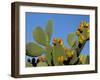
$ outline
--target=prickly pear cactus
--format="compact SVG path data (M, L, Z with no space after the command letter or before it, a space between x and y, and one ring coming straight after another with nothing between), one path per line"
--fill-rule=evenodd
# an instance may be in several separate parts
M30 56L32 57L37 56L38 58L36 66L40 67L43 66L55 66L68 65L85 64L89 64L89 55L87 55L81 54L81 52L86 42L87 41L89 40L90 32L89 27L89 23L85 21L82 21L79 26L77 30L76 29L76 33L72 32L68 34L67 41L70 47L71 48L67 48L64 44L63 40L60 38L55 38L54 36L53 41L51 41L52 36L53 32L53 22L52 20L48 20L48 22L45 28L45 29L40 28L42 27L37 26L33 31L33 37L35 41L35 43L33 42L27 43L26 46L26 55ZM27 62L26 65L31 66L33 65ZM45 54L44 56L42 55ZM52 42L52 44L50 43Z

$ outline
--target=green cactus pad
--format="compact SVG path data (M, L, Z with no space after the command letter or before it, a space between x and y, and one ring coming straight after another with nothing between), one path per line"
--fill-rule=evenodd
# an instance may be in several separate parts
M84 29L83 32L83 36L84 34L85 39L88 39L90 35L88 31L88 29Z
M46 46L46 50L45 48L46 54L46 59L49 65L51 66L52 64L51 63L52 57L52 53L51 55L52 51L52 46Z
M70 47L72 47L76 41L76 34L74 33L69 33L69 34L67 38L68 43Z
M53 31L53 21L51 20L49 20L47 25L45 29L46 32L48 36L49 42L50 42Z
M64 49L62 45L57 44L57 45L53 47L53 54L52 52L53 56L54 64L55 66L60 65L62 64L63 66L63 61L62 63L58 61L58 57L63 56L64 58L65 59L66 59L65 54L65 53Z
M48 36L41 27L40 28L39 26L35 28L33 32L33 36L35 41L40 44L45 46L49 43L48 38Z
M33 56L39 56L44 52L43 48L36 44L36 43L31 42L27 44L26 45L26 55L31 56L35 57Z

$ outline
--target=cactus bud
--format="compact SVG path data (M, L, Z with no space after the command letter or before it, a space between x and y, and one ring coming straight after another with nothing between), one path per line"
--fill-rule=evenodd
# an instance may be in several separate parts
M62 39L60 39L62 38L58 39L59 44L62 45L63 43Z
M82 45L83 41L83 40L80 36L79 39L79 43L81 43Z
M78 32L77 30L76 33L79 37L80 33L79 30Z
M84 42L85 38L83 35L80 35L80 37Z

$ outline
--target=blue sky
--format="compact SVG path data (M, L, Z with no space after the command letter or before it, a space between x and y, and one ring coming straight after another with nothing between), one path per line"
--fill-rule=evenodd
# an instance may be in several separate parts
M58 38L62 38L64 42L65 46L69 47L68 43L67 42L67 37L70 32L75 32L77 29L81 21L84 20L88 22L89 22L89 15L80 15L66 14L56 14L42 13L38 13L26 12L26 43L31 42L35 41L34 40L33 35L32 37L32 33L33 29L34 29L38 26L42 26L40 27L45 28L46 25L48 20L53 20L54 24L53 25L53 29L54 29L51 41L52 43L52 39L55 37ZM84 49L83 47L82 53L87 54L89 54L89 40L85 45Z

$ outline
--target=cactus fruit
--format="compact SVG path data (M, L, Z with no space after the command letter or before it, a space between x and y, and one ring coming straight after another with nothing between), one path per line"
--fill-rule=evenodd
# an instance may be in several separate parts
M53 42L54 46L57 44L63 45L63 42L61 38L53 38Z
M80 24L79 28L77 29L76 34L78 37L81 37L79 38L80 39L79 41L82 43L84 40L89 40L89 33L90 33L90 30L89 30L89 23L85 21L83 21ZM81 39L80 38L81 38Z

